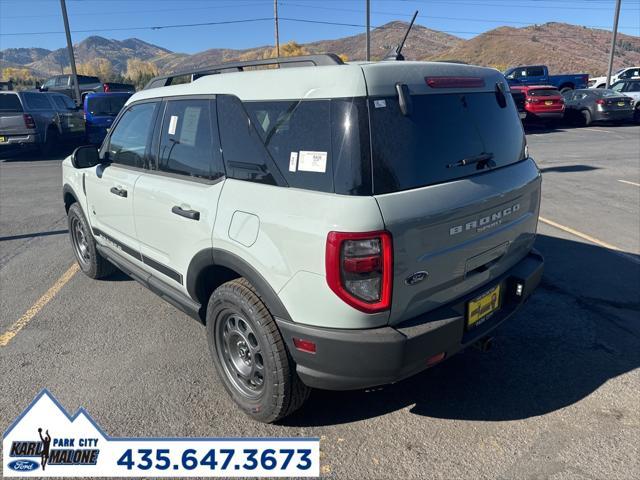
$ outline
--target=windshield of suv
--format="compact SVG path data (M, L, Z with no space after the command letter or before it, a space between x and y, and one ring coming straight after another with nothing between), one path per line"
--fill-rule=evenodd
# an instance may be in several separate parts
M130 96L124 95L114 95L112 96L103 96L89 97L87 100L87 109L92 115L101 116L111 116L115 117L119 112Z
M533 89L528 92L529 96L543 97L546 96L559 96L562 94L556 89Z
M370 98L371 133L372 143L374 190L376 194L387 193L430 185L469 176L481 172L476 163L461 166L455 164L465 159L488 158L491 166L500 167L517 162L524 158L525 139L522 126L510 95L507 95L507 105L501 107L494 92L485 93L411 95L413 112L406 117L401 113L397 97Z
M7 94L0 94L0 112L22 112L23 110L22 106L18 97L18 95L11 93Z

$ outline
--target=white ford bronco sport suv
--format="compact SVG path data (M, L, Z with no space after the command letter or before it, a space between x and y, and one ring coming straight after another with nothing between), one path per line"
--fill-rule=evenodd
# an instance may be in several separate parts
M63 193L72 245L80 267L91 279L107 276L115 266L205 325L213 361L225 388L242 410L258 421L273 422L301 407L311 388L340 390L359 389L392 383L420 372L485 337L520 307L540 282L544 260L533 249L539 211L541 175L533 159L529 157L519 116L504 77L497 70L456 64L415 62L344 63L333 54L228 64L189 74L192 82L171 85L177 76L159 77L129 99L100 148L82 146L63 162ZM248 69L274 63L281 68Z

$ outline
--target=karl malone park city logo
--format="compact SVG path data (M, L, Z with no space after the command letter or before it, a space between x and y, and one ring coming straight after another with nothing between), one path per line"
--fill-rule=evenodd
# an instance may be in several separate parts
M82 408L74 416L70 416L52 395L47 390L43 390L22 414L14 422L5 433L3 439L3 448L4 476L12 476L17 473L24 474L31 472L37 476L47 475L51 469L57 469L60 476L60 468L65 467L96 465L100 454L100 447L105 439L99 428Z

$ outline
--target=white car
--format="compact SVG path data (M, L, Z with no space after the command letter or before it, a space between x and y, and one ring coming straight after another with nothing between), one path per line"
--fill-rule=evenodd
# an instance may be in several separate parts
M612 85L619 80L633 79L640 78L640 67L630 67L621 69L611 76L610 85ZM606 76L599 77L590 78L589 83L589 88L605 88L606 84Z

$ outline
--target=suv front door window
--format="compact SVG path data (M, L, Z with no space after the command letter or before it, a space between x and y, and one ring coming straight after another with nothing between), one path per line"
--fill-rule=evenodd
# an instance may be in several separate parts
M146 152L149 147L150 137L156 110L158 103L143 103L131 106L127 110L122 116L115 126L108 143L108 161L116 164L133 167L141 168L145 167Z
M136 237L133 213L133 193L134 187L142 171L139 167L143 167L146 152L151 140L152 128L159 102L149 102L131 106L122 116L113 131L109 141L104 143L102 157L106 162L89 169L86 175L86 185L88 205L88 213L98 238L102 238L108 247L115 248L127 254L129 260L134 259L140 261L138 241Z

